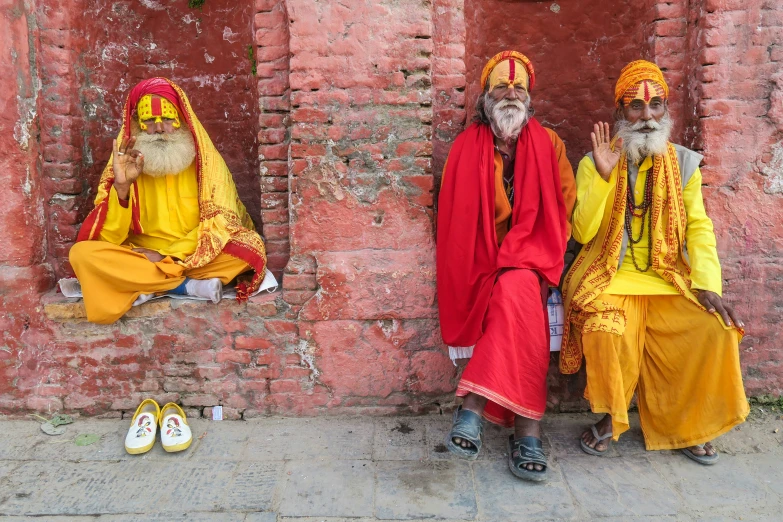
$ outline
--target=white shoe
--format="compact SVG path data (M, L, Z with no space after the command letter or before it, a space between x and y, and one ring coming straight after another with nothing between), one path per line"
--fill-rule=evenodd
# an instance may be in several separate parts
M168 403L162 407L160 416L161 440L163 449L168 452L178 452L186 449L192 444L192 435L190 427L187 423L186 416L181 407L174 403Z
M217 303L221 300L222 296L223 285L219 278L211 278L202 280L192 279L187 282L185 288L187 295L209 299L214 303Z
M152 399L146 399L138 407L133 417L131 425L125 439L125 449L130 454L141 454L150 450L155 443L158 423L160 416L160 406Z

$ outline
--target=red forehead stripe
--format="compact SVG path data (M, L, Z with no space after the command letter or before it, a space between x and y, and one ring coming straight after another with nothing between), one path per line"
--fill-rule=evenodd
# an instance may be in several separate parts
M513 59L509 59L509 83L513 83L515 79L515 62Z
M162 116L162 109L161 98L156 97L152 97L151 102L151 111L153 116Z
M644 91L644 101L648 104L651 98L650 93L649 86L647 81L643 81Z

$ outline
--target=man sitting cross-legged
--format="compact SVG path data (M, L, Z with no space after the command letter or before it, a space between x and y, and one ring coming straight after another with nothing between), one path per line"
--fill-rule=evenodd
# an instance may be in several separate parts
M120 135L113 143L113 153L102 175L94 208L82 225L76 243L70 251L70 262L81 284L88 321L111 324L128 311L135 302L141 302L159 293L186 294L220 301L223 285L245 272L254 270L253 278L238 285L237 298L245 298L259 287L265 274L266 256L263 242L239 198L230 172L194 113L184 92L172 82L162 78L154 78L142 82L132 89L126 102Z

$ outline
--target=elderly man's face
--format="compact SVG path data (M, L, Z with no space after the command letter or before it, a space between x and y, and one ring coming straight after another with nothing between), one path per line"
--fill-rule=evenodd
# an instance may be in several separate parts
M161 121L157 122L153 117L152 119L144 120L143 122L147 129L143 131L150 135L157 134L171 134L177 130L174 126L175 120L170 118L161 118Z
M489 92L489 96L496 102L506 99L509 100L518 100L525 102L528 96L527 92L521 84L513 87L501 84L496 86L491 90Z
M635 99L622 107L624 119L630 123L633 124L639 121L647 122L652 120L659 123L666 113L666 101L660 97L656 96L647 103L640 99ZM638 130L637 132L648 133L655 129L646 127Z

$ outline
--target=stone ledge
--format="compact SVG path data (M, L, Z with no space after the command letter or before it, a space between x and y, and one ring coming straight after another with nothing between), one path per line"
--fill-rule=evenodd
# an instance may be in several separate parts
M245 303L237 303L235 299L225 299L216 305L204 301L169 299L170 298L156 299L132 308L124 315L123 319L162 317L173 310L184 308L189 308L202 310L207 307L216 307L221 310L226 309L231 309L236 312L245 310L253 315L261 317L271 317L277 315L278 311L277 298L282 296L282 291L278 289L271 293L263 292L251 298ZM44 312L49 319L57 322L86 321L86 311L82 299L67 298L54 289L42 295L41 302Z

